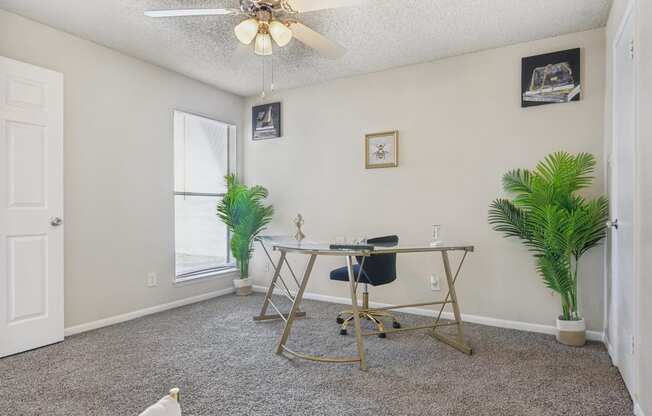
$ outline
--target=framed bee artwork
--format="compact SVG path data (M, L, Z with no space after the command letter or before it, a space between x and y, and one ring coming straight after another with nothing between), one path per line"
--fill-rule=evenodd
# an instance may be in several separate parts
M399 144L398 142L399 134L397 130L368 134L365 137L365 169L381 168L398 167L398 158Z

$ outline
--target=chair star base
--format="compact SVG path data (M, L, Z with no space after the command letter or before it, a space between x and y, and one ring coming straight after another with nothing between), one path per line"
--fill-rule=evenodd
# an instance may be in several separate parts
M384 310L375 310L369 308L369 295L365 287L365 292L363 292L363 301L362 308L358 310L358 318L372 322L375 326L378 332L378 338L386 338L384 319L392 318L392 328L402 328L396 317L391 313ZM340 330L340 335L346 335L348 326L353 323L354 317L354 312L350 308L339 313L337 317L336 322L341 325Z

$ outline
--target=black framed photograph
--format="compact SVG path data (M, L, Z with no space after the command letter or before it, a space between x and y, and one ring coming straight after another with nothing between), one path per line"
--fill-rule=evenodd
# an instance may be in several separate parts
M254 106L252 109L252 140L261 140L281 137L281 103L278 102Z
M558 103L563 103L580 100L581 90L580 48L566 50L522 58L522 70L521 107L527 107Z

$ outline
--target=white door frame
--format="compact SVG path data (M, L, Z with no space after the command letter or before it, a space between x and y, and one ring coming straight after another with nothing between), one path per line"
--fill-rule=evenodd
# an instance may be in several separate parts
M635 49L633 61L634 105L634 159L633 208L633 269L632 281L633 285L632 307L634 320L633 324L634 352L632 359L633 371L631 383L633 391L630 391L636 405L639 400L639 353L640 349L639 322L640 265L639 261L640 255L640 194L639 190L640 178L640 162L638 158L639 140L639 96L638 92L639 78L639 55ZM632 19L634 30L634 48L638 43L638 19L638 0L630 0L618 25L612 44L607 46L611 48L611 56L615 58L618 43L629 19ZM616 118L615 81L618 76L616 65L612 65L611 102L610 114L611 122L611 143L609 160L613 163L607 163L607 169L614 173L613 164L615 157L617 145L616 138ZM618 348L618 342L612 338L618 333L617 328L609 328L609 350L614 365L618 366L621 354ZM608 271L612 281L610 297L614 290L616 258L611 258L610 267ZM613 173L610 179L609 193L612 201L617 200L618 190L614 188L615 179ZM613 322L618 326L618 318L617 309L606 311L614 317ZM608 255L613 254L613 249L608 251ZM606 324L610 321L608 316ZM610 304L606 303L605 308Z

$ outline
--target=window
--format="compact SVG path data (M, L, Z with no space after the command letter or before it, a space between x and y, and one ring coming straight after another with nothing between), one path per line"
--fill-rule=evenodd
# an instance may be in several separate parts
M216 216L216 206L226 191L224 176L234 170L235 126L192 114L174 111L174 161L175 237L175 265L177 281L187 280L208 275L223 270L235 267L230 254L228 229Z

